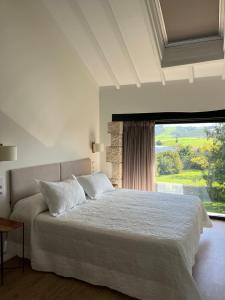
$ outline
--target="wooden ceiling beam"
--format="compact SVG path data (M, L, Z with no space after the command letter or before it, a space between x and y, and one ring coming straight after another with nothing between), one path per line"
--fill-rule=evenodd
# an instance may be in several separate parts
M86 33L94 46L103 64L111 79L114 86L118 89L120 89L120 85L118 80L115 74L114 73L112 68L103 50L94 33L91 28L91 27L82 10L82 9L76 1L72 1L71 4L74 8L74 11L79 19L84 28L86 32Z
M117 39L124 56L126 60L135 82L136 86L139 87L141 86L141 80L135 65L134 61L127 45L124 37L122 31L122 29L118 21L119 17L110 0L101 0L102 4L113 29L115 35Z

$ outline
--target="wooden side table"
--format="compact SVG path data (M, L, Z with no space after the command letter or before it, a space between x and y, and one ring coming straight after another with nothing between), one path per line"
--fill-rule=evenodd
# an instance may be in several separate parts
M3 218L0 218L0 244L1 268L1 285L3 285L4 281L4 270L3 257L4 253L3 244L4 244L3 237L4 233L8 233L19 228L22 228L22 269L24 273L24 224L23 222L19 222Z

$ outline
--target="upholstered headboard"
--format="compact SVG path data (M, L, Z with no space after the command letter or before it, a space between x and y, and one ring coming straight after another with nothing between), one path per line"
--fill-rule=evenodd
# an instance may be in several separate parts
M83 175L87 175L91 173L91 161L88 157L84 159L74 161L64 162L60 163L60 180L62 181L67 179L70 178L72 174L77 175L75 176Z
M9 173L10 179L10 195L11 207L13 208L16 203L21 199L28 197L39 192L39 188L35 181L35 179L50 181L57 181L64 180L70 178L72 174L77 175L85 175L91 173L91 160L88 158L79 160L59 163L37 166L28 167L24 168L11 170Z

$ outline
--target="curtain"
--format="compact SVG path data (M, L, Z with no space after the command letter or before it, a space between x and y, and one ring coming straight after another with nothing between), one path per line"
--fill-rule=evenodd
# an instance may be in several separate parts
M155 151L154 132L154 122L150 121L124 121L123 124L123 173L122 177L123 181L123 187L125 188L142 190L149 191L154 191L154 155Z

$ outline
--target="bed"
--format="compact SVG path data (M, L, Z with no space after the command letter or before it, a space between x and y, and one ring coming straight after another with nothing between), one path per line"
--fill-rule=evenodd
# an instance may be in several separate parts
M198 197L190 196L143 192L122 189L105 193L97 200L89 200L84 204L56 218L49 215L48 211L33 210L32 214L24 210L19 212L13 209L11 217L25 222L27 237L26 242L27 256L31 261L32 269L41 271L52 272L62 276L76 278L97 285L106 286L138 299L169 300L200 300L201 298L192 275L192 268L198 248L200 235L204 227L211 227L211 223ZM56 181L68 179L72 174L79 175L91 173L91 163L89 158L77 161L15 170L10 171L11 185L11 195L12 207L16 207L16 203L22 199L38 192L37 187L34 182L34 178ZM15 244L20 240L13 237L11 242Z

